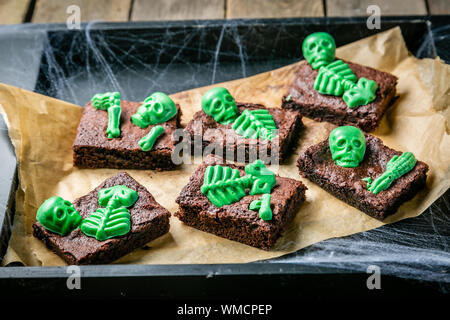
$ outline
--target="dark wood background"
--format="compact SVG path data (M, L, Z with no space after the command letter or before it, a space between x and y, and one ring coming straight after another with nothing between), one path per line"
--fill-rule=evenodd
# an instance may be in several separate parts
M450 14L450 0L0 0L0 24L15 24L27 22L38 23L66 22L70 14L66 9L71 5L80 6L81 22L96 20L111 21L144 21L198 19L249 18L317 17L327 16L332 17L361 16L368 16L367 9L368 5L377 4L381 10L381 15L432 15Z

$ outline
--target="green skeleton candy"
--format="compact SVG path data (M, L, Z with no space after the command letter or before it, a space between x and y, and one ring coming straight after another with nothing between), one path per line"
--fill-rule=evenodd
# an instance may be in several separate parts
M319 93L324 94L339 96L343 95L343 99L349 108L354 108L362 105L366 105L375 99L378 86L375 81L364 78L360 78L356 83L357 78L348 65L341 60L335 60L335 43L333 37L327 33L319 32L312 34L305 38L302 45L302 49L304 57L313 69L320 69L314 83L314 87Z
M238 169L233 169L229 167L217 165L207 167L204 174L204 182L200 189L217 208L237 202L246 195L246 189L250 189L250 195L269 193L276 183L276 179L275 174L266 168L261 160L258 160L246 166L245 169L246 175L241 177Z
M276 183L276 178L274 173L265 167L264 163L260 160L255 160L254 162L245 166L245 171L247 176L251 177L252 181L251 189L250 191L250 195L262 194L266 193L270 193L272 189Z
M204 112L214 118L215 121L223 125L230 124L234 122L238 115L238 110L235 101L233 97L226 88L220 87L216 87L209 90L202 96L201 105Z
M148 134L138 141L139 146L140 146L143 151L148 151L152 149L154 144L158 137L162 135L164 132L164 128L160 125L159 125L152 127L152 128Z
M167 121L176 115L177 111L176 106L174 102L169 96L164 93L160 92L155 92L144 100L143 104L139 106L136 113L131 116L131 120L133 124L144 129L151 125L159 124Z
M335 53L336 47L334 39L330 34L323 32L317 32L307 36L303 42L302 49L303 55L307 61L313 69L317 69L322 66L327 65L335 60Z
M260 199L257 199L251 202L249 206L249 209L254 211L258 211L261 219L267 221L272 219L272 211L270 206L271 196L270 194L263 194Z
M36 217L37 221L46 229L59 235L64 236L68 234L79 226L82 220L82 218L78 211L74 207L72 203L58 196L54 196L46 200L40 207L37 212Z
M267 140L271 140L274 138L276 130L277 130L275 122L272 116L267 109L259 109L251 110L245 109L241 114L234 122L232 126L233 130L238 134L250 139L256 139L261 138Z
M329 136L329 145L333 160L334 160L337 165L348 168L356 168L362 160L363 160L366 148L364 133L358 128L351 126L342 126L334 129Z
M376 96L375 93L378 88L377 82L362 77L358 80L357 84L353 86L343 94L343 100L350 108L354 108L362 105L366 105L375 99Z
M101 94L96 94L91 100L94 107L99 110L106 110L108 113L108 124L106 132L109 139L116 138L120 136L120 118L121 114L120 97L120 92L108 92Z
M129 207L133 205L137 201L138 197L138 193L134 190L127 187L123 185L118 185L112 187L101 189L98 193L99 205L105 207L117 208L122 207Z
M374 181L369 177L362 179L362 180L367 182L367 190L375 194L387 189L395 180L399 178L413 169L417 162L415 156L410 152L406 152L399 156L396 155L390 159L386 166L386 170L384 171L382 175L375 179Z
M98 241L103 241L107 239L124 235L128 233L131 229L131 217L128 209L126 208L133 205L138 199L138 193L134 190L122 185L119 185L102 189L98 192L99 206L104 206L107 208L99 208L87 218L82 221L80 228L83 233L90 237L95 237Z

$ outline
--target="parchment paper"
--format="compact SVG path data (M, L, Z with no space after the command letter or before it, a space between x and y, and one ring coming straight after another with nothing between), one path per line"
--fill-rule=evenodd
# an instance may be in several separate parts
M0 85L0 108L6 120L19 164L19 187L16 198L16 211L11 239L3 265L19 260L26 265L64 265L63 261L32 236L32 227L38 207L48 197L58 195L71 201L89 192L105 179L123 170L103 169L79 169L72 166L72 145L82 111L81 107L6 85ZM417 158L431 166L426 188L412 200L402 205L396 214L384 222L390 223L420 214L450 187L449 91L450 67L437 59L417 59L408 52L399 29L395 28L337 49L337 57L390 72L399 77L398 90L400 97L384 118L381 125L374 134L382 139L386 145L401 151L412 151ZM304 118L305 127L300 136L298 147L286 163L280 166L277 174L302 180L307 186L306 201L301 207L295 219L273 250L268 252L202 232L184 225L172 216L170 233L148 244L145 249L138 249L114 263L151 264L211 263L240 263L276 257L292 252L328 238L344 236L378 227L384 224L338 200L299 175L295 162L300 152L307 147L324 139L335 126L317 122ZM228 88L238 101L260 103L271 107L280 106L282 97L293 78L298 63L251 77L219 84ZM173 213L178 209L174 201L201 159L196 159L197 163L181 165L180 170L165 172L126 170L152 193L158 202ZM172 95L173 100L180 104L183 112L182 123L186 124L200 107L201 96L209 87L190 90Z

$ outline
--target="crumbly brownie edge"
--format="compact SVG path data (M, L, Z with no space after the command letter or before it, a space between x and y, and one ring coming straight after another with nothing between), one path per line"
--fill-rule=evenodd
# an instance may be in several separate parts
M162 151L150 151L146 152L142 151L113 150L113 149L102 148L86 146L73 146L73 165L80 168L103 168L126 169L140 169L163 170L172 170L176 168L176 166L173 162L171 152L168 150L164 152Z
M346 125L353 125L358 127L365 132L370 132L374 130L378 127L383 116L389 108L393 105L396 100L396 87L393 87L386 96L386 98L380 106L374 119L366 118L363 117L359 118L348 114L338 117L337 114L330 112L329 108L325 106L305 105L295 102L293 99L289 101L286 100L287 96L283 96L282 101L282 108L286 109L299 111L303 116L319 122L329 122L339 126Z

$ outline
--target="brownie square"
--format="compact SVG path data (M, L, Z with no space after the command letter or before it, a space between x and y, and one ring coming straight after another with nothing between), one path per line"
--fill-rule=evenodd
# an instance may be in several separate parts
M122 172L106 180L100 185L88 194L75 200L73 204L76 209L84 219L90 216L95 210L99 208L98 199L98 192L100 189L107 188L117 185L124 185L136 191L139 197L133 206L128 208L131 216L131 228L130 232L122 236L108 239L104 241L99 241L95 238L86 236L79 227L66 236L62 236L47 230L37 220L33 225L33 232L34 236L43 241L49 249L53 251L62 258L70 265L103 264L109 263L117 259L155 239L165 234L169 231L169 222L170 212L157 203L149 191L126 173Z
M240 242L255 247L267 250L271 248L297 214L300 204L304 201L306 188L301 182L293 179L276 176L276 184L272 190L271 195L272 220L265 221L260 218L258 212L249 210L249 205L254 199L259 199L262 195L246 195L238 202L218 208L201 192L205 171L208 165L224 165L240 171L242 177L245 173L244 167L232 164L224 164L221 158L214 156L209 156L197 169L175 201L179 206L179 210L174 215L189 226L211 233L224 238Z
M121 133L118 138L108 139L106 132L108 121L108 116L107 111L94 109L91 101L85 106L83 112L78 128L76 137L73 146L73 164L78 167L85 168L145 169L166 170L175 169L175 165L172 161L171 155L175 148L176 141L173 136L174 131L180 127L180 109L177 104L177 114L165 123L161 123L165 131L156 141L153 147L150 151L143 151L138 144L138 141L148 133L154 125L150 125L145 129L135 126L131 121L131 117L137 110L141 103L121 100L121 121L120 125Z
M215 148L222 151L222 156L228 160L243 162L252 162L258 158L267 163L277 161L282 162L289 156L289 152L295 144L295 142L303 125L301 116L299 112L292 110L283 110L280 108L266 108L262 105L236 102L239 114L244 110L267 109L274 119L278 132L278 138L271 141L262 139L248 139L236 133L232 128L232 124L225 125L217 123L214 119L202 110L195 113L192 120L188 124L184 130L190 138L192 145L192 152L194 152L194 145L198 140L201 144L202 152L207 148L212 151L211 154L215 154ZM233 157L226 157L227 153L233 155ZM254 156L260 154L261 149L261 156Z
M298 110L304 116L320 122L330 122L339 126L344 125L351 125L356 126L367 132L373 131L379 124L383 115L387 109L395 100L397 79L394 75L354 63L343 61L348 64L358 79L362 77L376 81L378 87L375 100L368 104L363 106L359 106L352 109L347 106L341 96L337 96L320 94L314 87L314 83L315 79L318 74L318 70L313 70L307 62L303 63L299 66L294 80L288 92L282 99L282 108Z
M366 183L362 179L370 176L374 181L385 171L387 162L395 155L401 155L402 153L385 146L380 139L366 133L366 149L363 161L355 168L346 168L336 165L331 156L328 139L310 147L299 157L297 164L301 175L315 183L334 196L374 218L381 220L396 212L399 206L416 195L419 190L425 186L428 168L428 164L418 161L412 170L393 182L388 189L375 194L367 190Z

